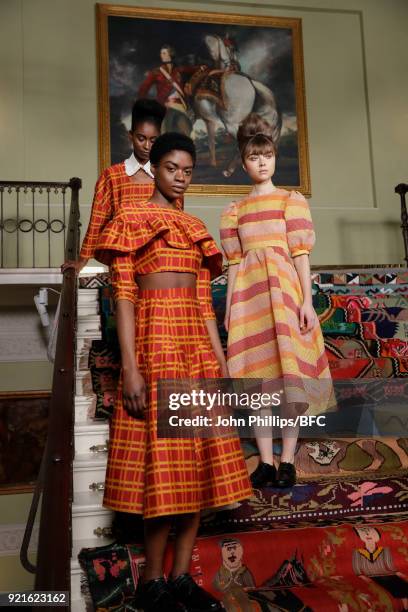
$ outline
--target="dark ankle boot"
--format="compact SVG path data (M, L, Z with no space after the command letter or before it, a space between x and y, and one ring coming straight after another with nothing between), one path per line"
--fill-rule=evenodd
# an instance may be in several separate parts
M221 603L205 590L197 585L189 573L183 573L173 580L170 577L168 583L174 597L178 603L182 605L185 612L218 612L223 610Z
M181 612L181 609L171 592L167 583L163 576L161 577L144 582L139 581L133 602L136 608L141 608L145 612Z
M296 483L296 470L294 464L286 462L281 462L278 469L276 479L276 487L281 488L288 488L293 487Z
M275 486L276 472L275 466L265 463L261 461L258 465L254 472L251 474L250 479L252 486L257 489L269 486Z

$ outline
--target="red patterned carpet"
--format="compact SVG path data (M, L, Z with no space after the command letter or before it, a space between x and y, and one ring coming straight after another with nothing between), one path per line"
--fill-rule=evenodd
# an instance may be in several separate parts
M299 482L292 490L282 491L271 488L254 492L253 498L221 512L203 514L199 537L193 556L191 570L197 581L223 601L229 612L263 611L334 611L339 612L408 610L408 434L402 421L397 437L361 435L353 438L302 440L297 447L296 460ZM314 303L323 327L327 352L334 379L353 378L383 380L380 399L388 397L391 387L405 398L408 368L408 271L403 268L377 271L323 273L314 275ZM86 572L94 610L130 610L133 592L143 560L141 545L119 543L108 547L81 551L80 560ZM94 345L91 360L94 388L98 395L99 417L108 414L114 395L118 364L109 287L101 289L105 336L103 342ZM220 277L213 285L214 306L221 323L225 303L225 277ZM246 440L244 447L249 470L254 469L259 458L252 442ZM140 524L132 530L125 521L121 536L137 541ZM273 450L278 463L280 450L278 442ZM226 332L220 327L224 343ZM400 380L401 389L393 384ZM167 563L172 559L169 548Z

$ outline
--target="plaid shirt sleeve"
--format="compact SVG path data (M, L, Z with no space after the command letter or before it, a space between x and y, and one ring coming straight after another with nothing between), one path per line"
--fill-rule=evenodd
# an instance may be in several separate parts
M200 302L200 306L201 310L204 320L215 320L216 318L213 307L211 287L210 278L210 272L208 268L202 267L197 278L197 296Z
M135 252L123 255L114 257L110 266L111 278L114 300L117 301L121 299L130 301L136 304L138 293L138 286L135 279Z
M83 259L88 259L94 256L99 236L106 223L111 219L113 210L112 199L113 195L111 178L106 170L100 177L96 183L89 225L82 244L80 255Z

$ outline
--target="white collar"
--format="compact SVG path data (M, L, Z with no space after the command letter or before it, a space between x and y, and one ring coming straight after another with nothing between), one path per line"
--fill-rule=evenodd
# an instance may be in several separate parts
M144 165L140 164L133 152L130 157L124 161L126 174L129 176L133 176L138 170L143 169L151 178L155 178L151 170L150 159Z

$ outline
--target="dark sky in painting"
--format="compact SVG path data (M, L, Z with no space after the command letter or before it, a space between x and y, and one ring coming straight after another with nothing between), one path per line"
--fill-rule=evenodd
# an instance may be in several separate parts
M278 106L283 116L295 116L295 92L293 76L292 45L292 34L290 29L178 21L143 19L127 17L108 17L109 45L109 66L111 130L111 154L112 162L120 161L127 155L128 147L125 130L122 121L129 113L137 94L138 88L148 71L160 65L159 52L163 44L169 44L176 50L176 63L180 65L203 63L211 65L211 61L203 41L205 34L216 34L222 37L227 35L235 41L242 72L254 79L259 80L273 91L277 100ZM285 151L286 169L278 162L277 172L281 174L280 184L298 184L297 139L293 138L288 150ZM244 174L235 174L228 182L235 184L246 181ZM209 177L209 182L222 182Z

